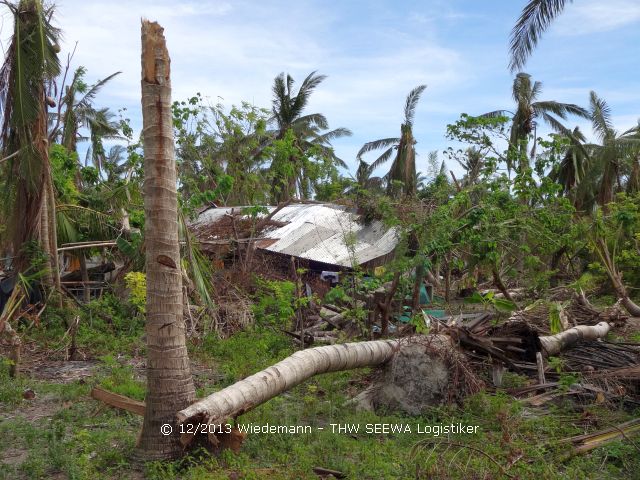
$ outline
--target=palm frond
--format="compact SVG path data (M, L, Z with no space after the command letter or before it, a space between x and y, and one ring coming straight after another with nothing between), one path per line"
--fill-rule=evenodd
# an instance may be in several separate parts
M185 216L179 211L179 232L181 237L184 241L183 256L187 261L188 275L193 282L197 294L203 305L211 311L215 310L215 303L211 295L213 291L213 284L211 280L213 273L211 263L200 249L194 236L189 230L187 226Z
M314 140L318 143L326 143L330 144L332 140L339 138L352 136L352 131L343 127L338 128L320 135Z
M303 81L296 96L292 100L292 110L294 114L299 115L307 105L311 94L316 87L326 78L326 75L317 75L316 71L312 71Z
M355 157L359 160L361 160L362 155L369 152L396 145L400 143L400 138L387 138L369 142L364 144Z
M80 100L75 104L78 106L90 106L94 100L97 94L104 85L110 81L122 72L118 71L101 80L100 80L90 87Z
M506 110L496 110L494 111L485 113L478 116L478 118L496 118L506 116L513 116L514 114L513 112Z
M328 122L326 118L323 114L315 113L298 117L293 123L294 127L299 126L303 128L311 128L316 127L320 129L328 129Z
M404 111L404 124L411 126L413 122L415 114L415 110L418 102L427 85L419 85L412 90L408 95L406 101Z
M569 115L574 115L586 119L590 118L590 114L588 110L575 104L569 104L553 101L540 101L532 104L531 106L535 113L538 114L542 112L550 112L564 119Z
M543 32L547 29L550 24L563 10L567 1L565 0L530 0L524 8L511 33L510 44L510 58L509 67L512 72L521 69L537 44Z
M545 111L541 111L541 116L546 123L556 132L562 134L566 133L569 130L561 122L552 115Z
M590 91L590 111L593 129L600 141L604 143L605 140L616 134L613 128L611 109L604 99L601 99L594 91Z
M391 146L393 147L390 147L384 152L375 160L371 163L371 169L374 170L378 168L389 160L394 151L395 146Z

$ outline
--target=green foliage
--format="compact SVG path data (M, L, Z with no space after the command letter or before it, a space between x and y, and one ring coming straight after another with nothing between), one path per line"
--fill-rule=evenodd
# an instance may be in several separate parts
M472 296L465 299L465 303L476 304L482 304L485 309L490 306L499 311L506 312L511 312L516 309L516 305L512 301L502 298L496 297L494 292L490 291L483 295L475 291Z
M239 332L227 339L222 339L214 333L209 334L204 337L202 345L195 354L205 362L214 362L217 370L224 376L221 381L224 386L246 377L281 360L293 352L292 346L289 338L280 332L273 329L269 326L258 326L254 329ZM207 385L207 392L218 388L212 385Z
M102 367L104 374L100 381L100 386L106 390L138 400L143 401L145 397L146 386L143 382L137 379L132 365L127 364L117 360L111 355L106 355L99 358L103 363Z
M131 262L131 268L135 271L142 271L145 267L145 259L142 252L143 238L141 234L132 234L129 240L128 240L123 237L118 237L116 241L116 245L121 253Z
M563 331L563 327L561 317L563 314L564 305L560 302L551 302L549 305L549 314L550 330L551 334L555 334L559 333Z
M336 285L327 292L324 297L324 303L338 305L351 302L352 298L348 294L344 286L342 285Z
M74 203L78 201L80 194L76 185L76 179L78 172L78 157L76 152L69 152L61 145L53 144L50 149L49 156L52 172L53 183L57 198L60 202L67 203Z
M125 274L124 278L125 284L129 292L129 302L134 306L137 311L143 315L146 313L146 273L133 271Z
M255 302L252 308L258 325L268 325L280 327L288 327L288 324L294 317L296 309L305 305L309 300L305 297L297 299L295 294L296 292L295 284L290 281L264 280L256 276L257 291L255 295Z

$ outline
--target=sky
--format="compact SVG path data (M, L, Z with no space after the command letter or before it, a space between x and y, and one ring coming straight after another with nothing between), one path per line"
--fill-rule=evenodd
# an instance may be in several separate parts
M173 100L183 100L199 92L212 104L236 105L244 100L270 109L272 80L281 72L289 73L299 84L312 70L329 77L313 92L307 112L325 113L331 128L348 127L354 136L333 141L335 151L355 172L356 154L364 142L399 135L406 94L418 84L428 85L417 108L414 124L418 170L426 170L429 151L442 151L450 144L445 138L446 125L456 121L462 112L472 115L512 107L511 90L513 76L508 69L508 35L526 1L522 0L469 0L363 1L307 0L293 1L129 0L57 0L56 23L63 30L62 58L78 44L71 66L85 65L89 84L116 71L123 72L103 89L95 101L97 107L126 108L135 129L141 126L140 89L140 17L158 21L164 28L172 63ZM640 111L640 0L575 0L552 25L524 69L544 85L541 99L588 105L588 92L594 90L610 104L616 128L623 131L637 124ZM0 31L3 48L13 28L7 11L2 12ZM566 123L590 132L588 121L572 119Z

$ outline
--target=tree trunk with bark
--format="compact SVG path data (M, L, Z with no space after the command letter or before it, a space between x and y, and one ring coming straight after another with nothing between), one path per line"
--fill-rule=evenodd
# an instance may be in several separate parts
M145 173L144 190L147 291L146 321L147 351L147 387L145 417L136 452L137 459L148 461L178 457L183 450L175 424L175 413L195 401L195 392L186 345L178 230L176 176L171 105L170 62L162 27L156 23L142 20L142 91L144 166ZM160 428L164 423L173 426L173 434L163 435Z
M400 346L401 340L380 340L325 346L298 351L280 362L264 370L219 391L177 412L178 424L194 418L205 419L212 424L221 424L233 417L240 415L290 389L317 374L379 365L389 360Z
M49 256L50 254L50 235L49 231L50 225L49 219L48 196L45 190L41 196L41 208L38 216L39 228L39 243L43 251ZM43 281L46 286L50 287L54 284L53 275L53 270L51 266L50 260L43 277Z
M58 253L57 230L57 220L55 195L52 178L52 174L48 151L45 154L46 165L45 176L45 190L44 195L47 199L49 230L48 246L49 244L49 257L52 273L53 285L57 292L61 291L59 260ZM59 305L62 306L61 299Z

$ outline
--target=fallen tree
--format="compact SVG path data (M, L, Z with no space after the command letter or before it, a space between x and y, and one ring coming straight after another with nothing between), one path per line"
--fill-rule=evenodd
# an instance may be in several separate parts
M406 339L399 340L383 340L341 344L313 348L296 352L280 362L217 392L201 400L178 412L176 417L179 425L193 418L206 418L209 424L219 424L246 412L288 390L317 374L381 365L389 360Z
M418 414L428 407L447 402L462 400L466 395L480 390L484 383L472 373L463 355L452 338L447 335L415 335L395 340L384 340L339 344L308 349L297 352L278 363L207 397L178 412L176 417L178 424L189 422L204 422L216 425L222 424L241 415L318 374L367 367L382 366L373 382L355 403L367 409L385 408L412 414ZM189 444L193 438L183 438L184 444Z
M577 326L555 335L539 337L540 344L545 353L549 356L556 355L569 346L583 340L594 340L606 336L610 329L610 324L606 322L601 322L593 326L587 326L583 325Z
M416 344L413 340L433 338L430 336L415 336L396 340L383 340L340 344L313 348L297 352L278 363L247 378L225 388L201 400L178 412L176 416L178 423L182 424L191 419L205 420L212 424L221 424L254 408L301 383L317 374L382 365L389 361L402 346ZM592 340L604 337L611 327L606 321L593 326L578 326L556 335L538 337L541 347L547 356L556 355L566 348L582 340ZM447 344L454 346L449 342L431 343L433 350L443 353Z

